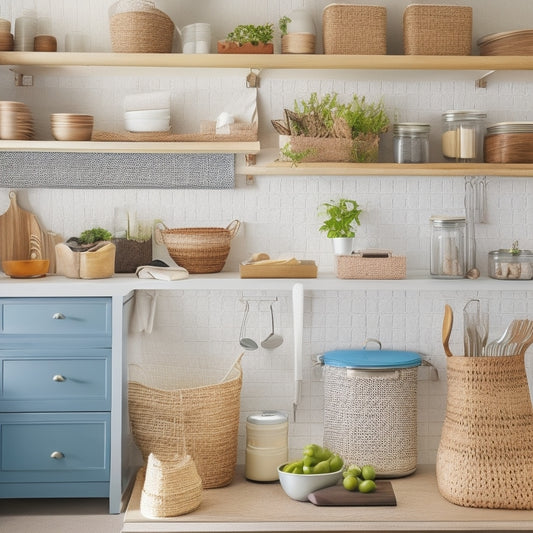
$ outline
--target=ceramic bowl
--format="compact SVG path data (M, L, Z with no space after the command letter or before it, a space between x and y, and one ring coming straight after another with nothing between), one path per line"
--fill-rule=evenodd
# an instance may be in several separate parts
M49 260L44 260L31 259L27 260L8 260L2 261L2 268L5 274L6 274L13 278L32 278L45 276L49 268Z
M342 477L343 468L333 473L315 474L296 474L283 472L282 468L288 463L284 463L278 467L278 474L281 486L287 495L294 500L303 501L308 501L308 496L311 492L337 484Z
M170 128L170 123L169 118L125 118L124 122L126 130L132 132L147 132L168 131Z

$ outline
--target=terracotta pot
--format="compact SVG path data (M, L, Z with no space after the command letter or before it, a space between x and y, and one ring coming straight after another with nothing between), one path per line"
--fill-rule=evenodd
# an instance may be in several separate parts
M249 43L245 43L241 45L235 42L231 41L227 41L223 40L217 42L217 53L234 54L273 54L273 43L260 43L256 45Z

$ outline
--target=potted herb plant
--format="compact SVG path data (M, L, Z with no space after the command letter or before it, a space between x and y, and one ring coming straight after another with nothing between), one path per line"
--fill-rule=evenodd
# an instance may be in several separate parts
M353 225L360 226L359 215L363 212L356 200L342 198L337 201L331 200L320 205L319 210L320 215L326 217L319 229L319 231L326 233L327 237L332 239L334 253L337 255L350 255L353 249L353 243L356 229Z
M225 40L218 41L217 46L218 53L237 53L260 54L273 54L273 45L274 27L272 23L268 23L263 25L240 25L234 28L234 30L227 35Z
M302 54L315 54L316 29L314 23L310 14L304 9L296 9L291 12L290 16L284 16L280 18L278 24L281 34L281 49L282 53Z

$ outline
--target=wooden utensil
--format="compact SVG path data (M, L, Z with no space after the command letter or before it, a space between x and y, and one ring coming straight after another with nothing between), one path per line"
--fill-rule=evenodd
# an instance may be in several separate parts
M453 324L453 312L451 307L446 303L442 329L442 341L445 353L449 357L453 356L449 348L449 340Z

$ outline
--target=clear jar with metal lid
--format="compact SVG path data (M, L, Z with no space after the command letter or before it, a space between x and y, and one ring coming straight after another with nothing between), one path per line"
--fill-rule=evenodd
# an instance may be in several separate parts
M442 125L443 129L442 140L442 149L444 157L459 162L483 162L483 147L485 120L487 116L485 112L470 110L450 110L442 114Z
M533 279L533 251L529 250L521 250L499 249L488 253L488 264L489 276L494 279L515 280L529 280Z
M394 163L427 163L429 160L429 141L430 125L423 123L405 122L407 123L397 123L393 125L393 141Z
M430 265L430 273L432 277L441 278L463 278L466 272L465 267L465 235L466 221L464 217L433 216L431 219L431 242Z
M256 481L278 481L278 466L288 461L288 418L286 414L278 411L264 411L247 417L246 428L247 444L245 458L245 478Z

